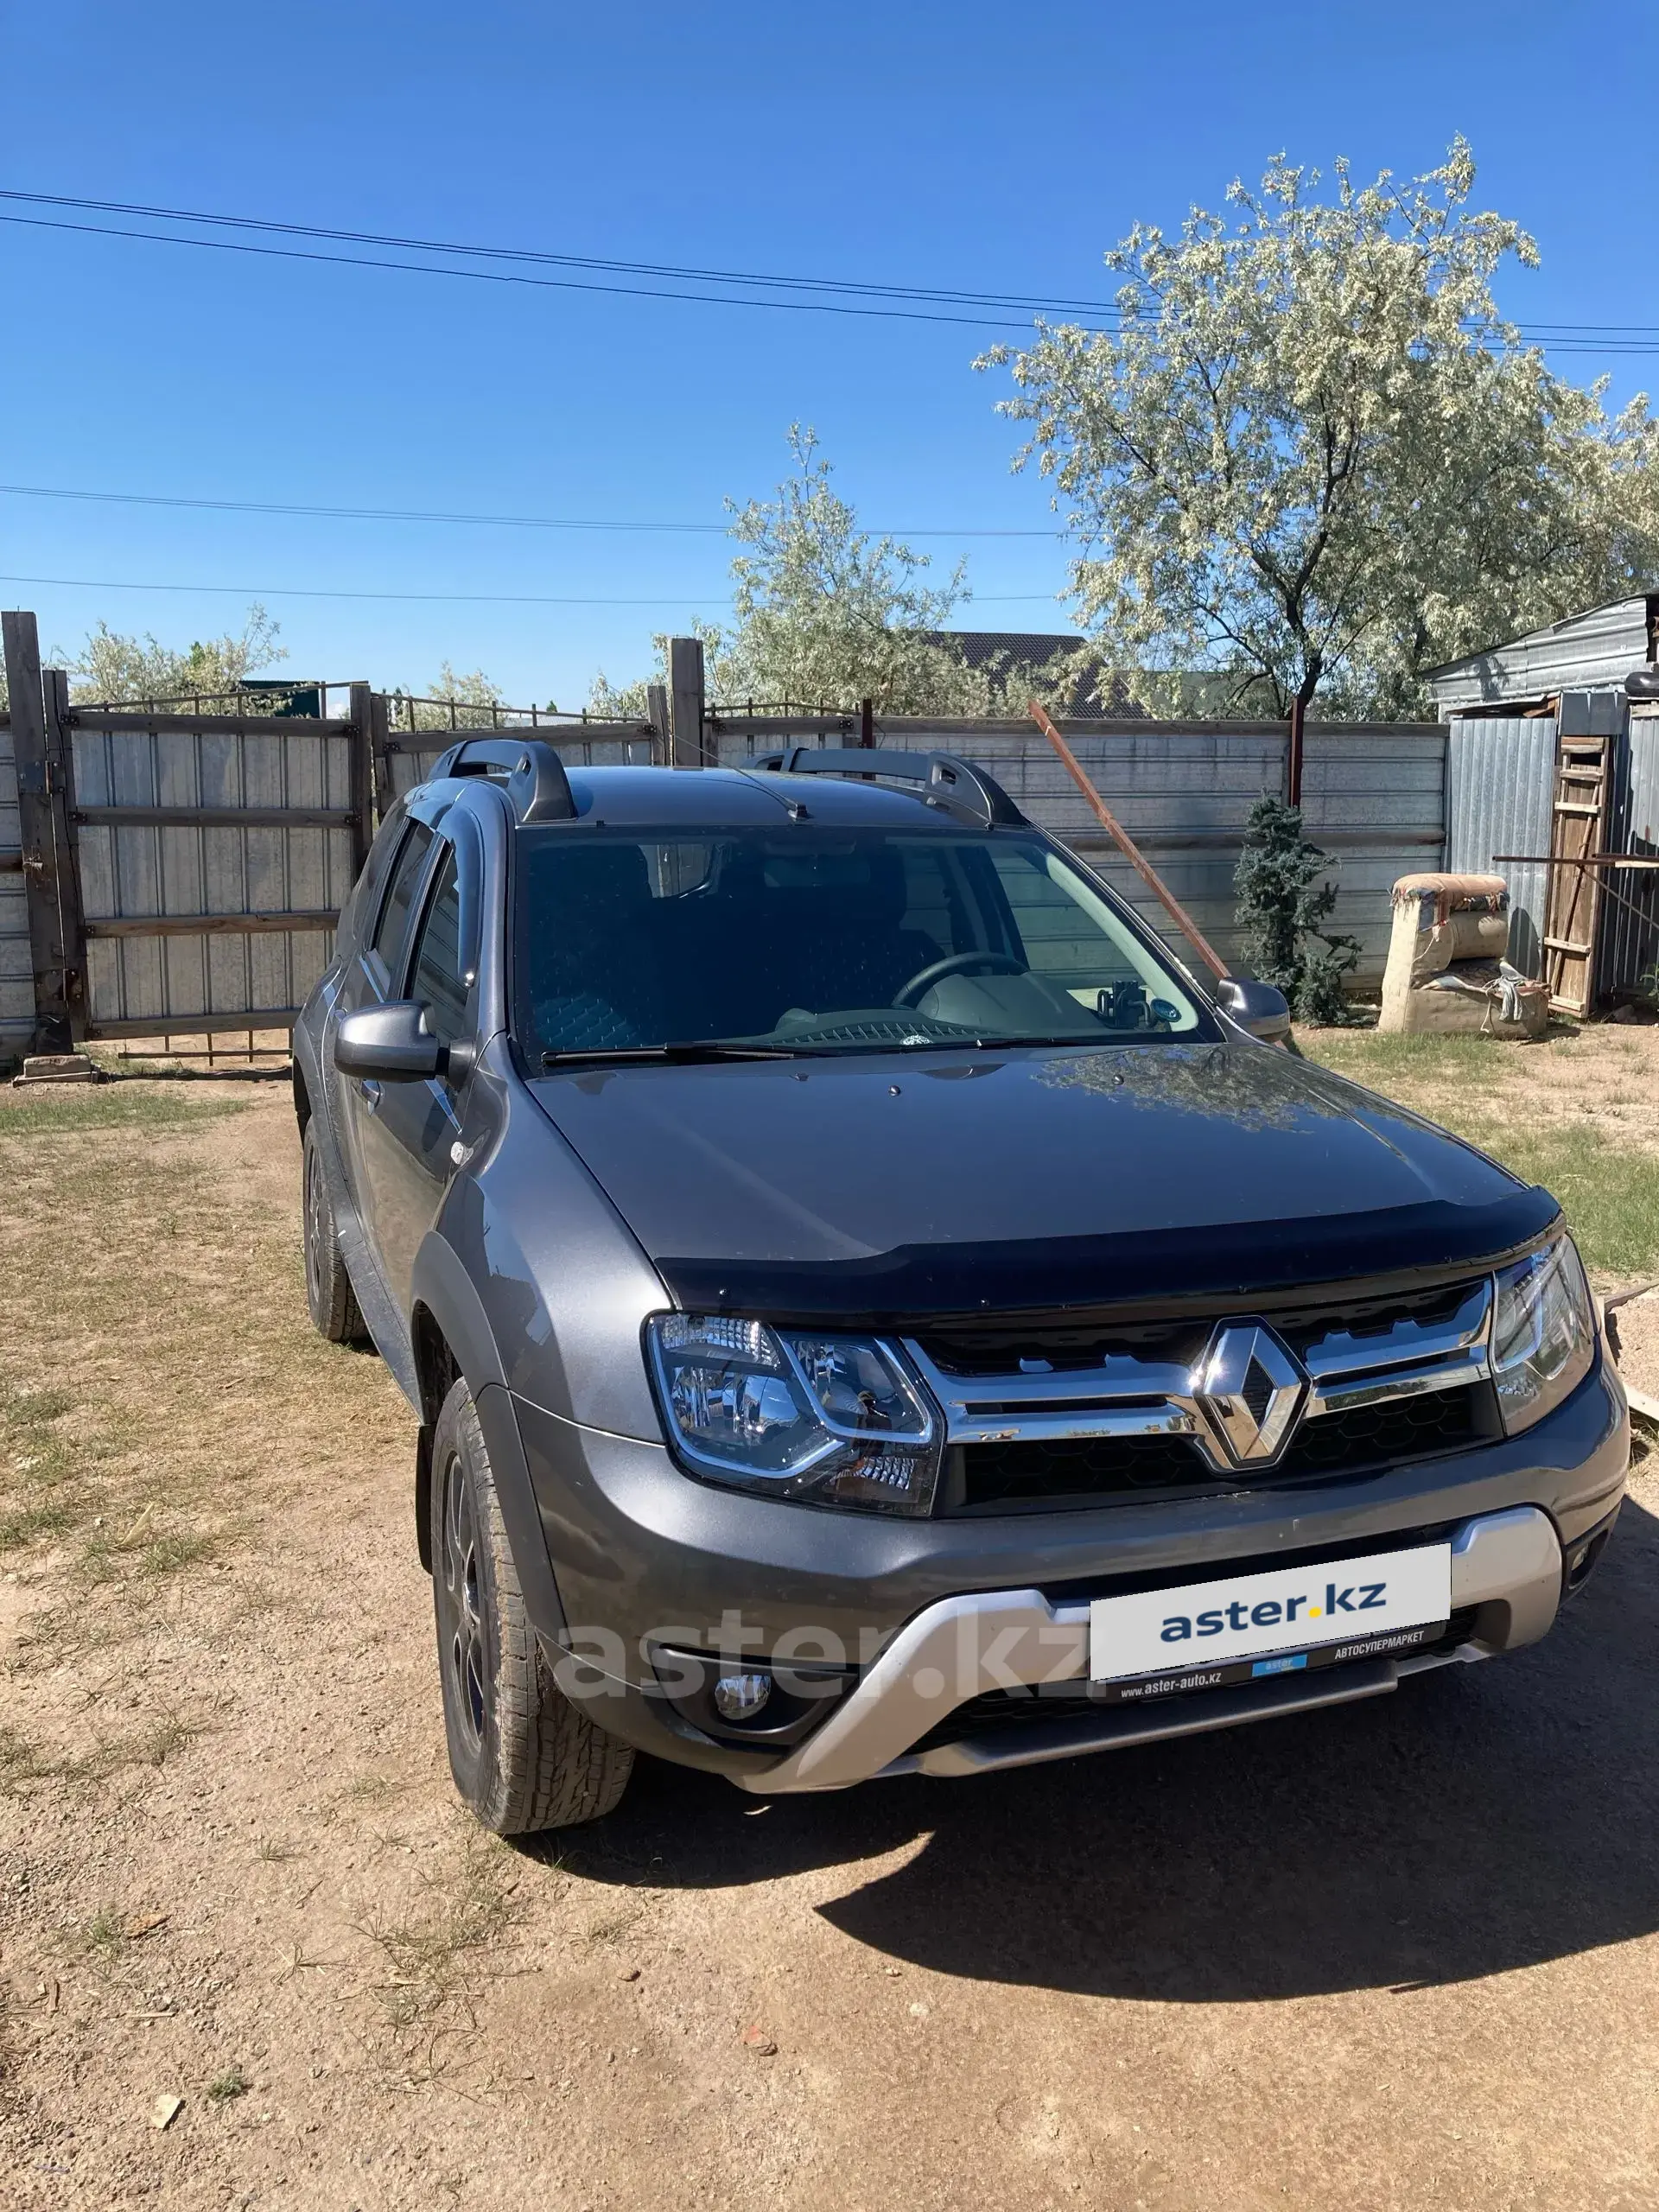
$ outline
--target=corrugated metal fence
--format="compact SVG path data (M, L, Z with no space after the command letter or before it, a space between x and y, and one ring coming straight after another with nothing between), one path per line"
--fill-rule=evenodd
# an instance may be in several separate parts
M285 1025L330 956L334 924L375 821L466 728L412 728L416 705L352 685L349 716L327 720L71 708L61 677L35 662L33 722L21 739L0 716L0 1055L25 1048L44 983L67 990L74 1029L96 1038ZM1361 942L1360 981L1375 983L1385 963L1391 885L1402 874L1439 867L1485 872L1501 853L1548 853L1558 726L1554 716L1481 715L1437 724L1308 725L1302 798L1309 834L1331 854L1338 895L1334 925ZM1287 737L1279 723L1070 721L1062 726L1084 770L1203 931L1230 960L1242 960L1232 880L1250 807L1261 793L1286 788ZM653 702L652 722L601 724L503 714L503 730L548 738L572 766L640 763L670 755L734 766L793 744L856 744L859 719L838 715L713 713L699 722L692 694L683 719ZM874 723L877 748L952 750L983 764L1033 817L1100 866L1158 928L1166 919L1112 847L1049 744L1030 722L915 720ZM1597 980L1604 995L1652 988L1659 960L1659 872L1610 872ZM1659 715L1638 713L1620 727L1610 841L1613 850L1659 855ZM1525 972L1538 973L1547 870L1502 861L1514 897L1511 957ZM22 872L22 849L56 821L75 893L42 921L41 885ZM21 811L14 758L26 741L31 780ZM62 942L44 955L29 932Z
M410 728L408 706L353 684L348 717L321 719L72 707L60 672L35 676L30 759L39 758L43 849L62 879L46 923L25 912L16 776L0 741L0 1052L27 1050L29 1035L102 1039L283 1028L331 957L334 927L374 823L466 729ZM1232 884L1248 813L1259 795L1285 788L1287 735L1281 725L1089 721L1064 726L1084 767L1206 934L1230 959L1241 959ZM1303 804L1311 834L1331 852L1339 893L1335 925L1361 940L1361 979L1380 976L1389 930L1389 887L1398 874L1439 865L1444 836L1445 736L1440 726L1312 726L1306 730ZM1029 723L915 721L875 726L877 747L957 751L985 765L1033 817L1097 863L1159 929L1166 920L1108 840L1043 735ZM703 728L700 757L733 766L793 743L846 744L857 729L842 716L714 715ZM670 734L659 726L538 721L534 727L573 766L642 763L664 755Z
M1495 873L1506 877L1511 893L1510 960L1529 976L1541 976L1548 870L1498 856L1550 854L1559 723L1556 715L1454 715L1446 725L1446 868L1461 872ZM1608 852L1659 857L1659 715L1627 713L1622 694L1577 694L1594 712L1580 711L1576 725L1612 731L1612 802L1607 832ZM1659 871L1605 869L1594 969L1597 1003L1659 991Z
M1599 992L1659 995L1659 869L1606 871L1604 888L1597 983ZM1631 711L1624 743L1616 749L1610 842L1613 849L1634 856L1659 859L1659 714Z
M1446 726L1447 823L1446 867L1454 872L1503 874L1510 883L1511 903L1510 959L1527 976L1541 976L1547 882L1545 868L1494 861L1497 855L1547 855L1550 850L1552 802L1558 727L1554 715L1454 717Z
M1087 774L1205 934L1230 960L1242 958L1232 883L1249 810L1261 794L1284 791L1288 736L1282 724L1079 720L1059 725ZM1382 974L1391 921L1389 890L1398 875L1440 867L1445 832L1445 731L1440 724L1309 725L1306 734L1302 807L1309 835L1332 855L1338 894L1333 926L1356 937L1363 948L1358 978L1374 983ZM877 748L954 751L988 768L1032 818L1089 858L1165 934L1168 919L1112 845L1048 742L1029 721L963 722L918 719L875 722ZM856 744L855 718L715 715L715 755L728 766L790 744Z

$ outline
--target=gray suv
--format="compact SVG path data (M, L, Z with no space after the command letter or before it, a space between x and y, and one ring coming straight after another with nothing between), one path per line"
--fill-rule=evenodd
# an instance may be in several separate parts
M541 741L462 741L385 821L294 1039L308 1302L327 1338L375 1344L417 1412L416 1541L433 1578L444 1718L454 1780L482 1822L505 1834L589 1820L617 1804L639 1749L770 1795L910 1773L957 1777L1390 1693L1414 1673L1476 1661L1537 1640L1594 1565L1619 1506L1628 1462L1628 1411L1557 1204L1456 1138L1287 1052L1284 1001L1256 983L1203 987L1115 893L970 764L938 754L803 751L734 771L567 770Z

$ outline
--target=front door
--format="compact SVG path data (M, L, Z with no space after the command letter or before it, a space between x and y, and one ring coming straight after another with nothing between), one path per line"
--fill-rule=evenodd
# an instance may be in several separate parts
M354 963L343 978L334 1007L337 1017L384 1003L401 993L411 925L430 860L435 834L427 823L410 821L387 875L377 918L366 931ZM391 1087L374 1079L340 1075L336 1081L344 1169L365 1236L384 1271L368 1168L371 1147L365 1142Z
M373 1111L361 1123L362 1158L374 1238L388 1286L401 1313L409 1314L413 1264L422 1241L435 1218L454 1165L451 1152L461 1138L457 1087L445 1073L426 1081L384 1083ZM418 928L406 995L423 1008L428 1028L447 1046L470 1036L474 1020L470 986L461 972L460 949L461 909L454 848L442 843Z

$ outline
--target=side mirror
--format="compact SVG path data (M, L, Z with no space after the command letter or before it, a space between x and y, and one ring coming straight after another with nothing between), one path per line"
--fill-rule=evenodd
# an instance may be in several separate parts
M1264 1042L1283 1042L1291 1036L1292 1018L1286 997L1275 987L1251 979L1229 977L1221 979L1215 988L1218 1004L1235 1023Z
M423 1007L407 1000L365 1008L344 1015L336 1027L334 1051L334 1064L340 1072L353 1077L393 1081L416 1081L437 1076L444 1060L444 1046L424 1026Z

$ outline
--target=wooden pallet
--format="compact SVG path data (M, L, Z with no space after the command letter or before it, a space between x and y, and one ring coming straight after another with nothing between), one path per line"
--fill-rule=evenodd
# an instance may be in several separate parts
M1603 899L1603 871L1598 867L1574 867L1571 862L1596 859L1605 853L1611 798L1615 740L1611 736L1575 735L1559 739L1551 830L1551 857L1542 940L1543 973L1553 1010L1582 1017L1592 1011L1598 938Z

